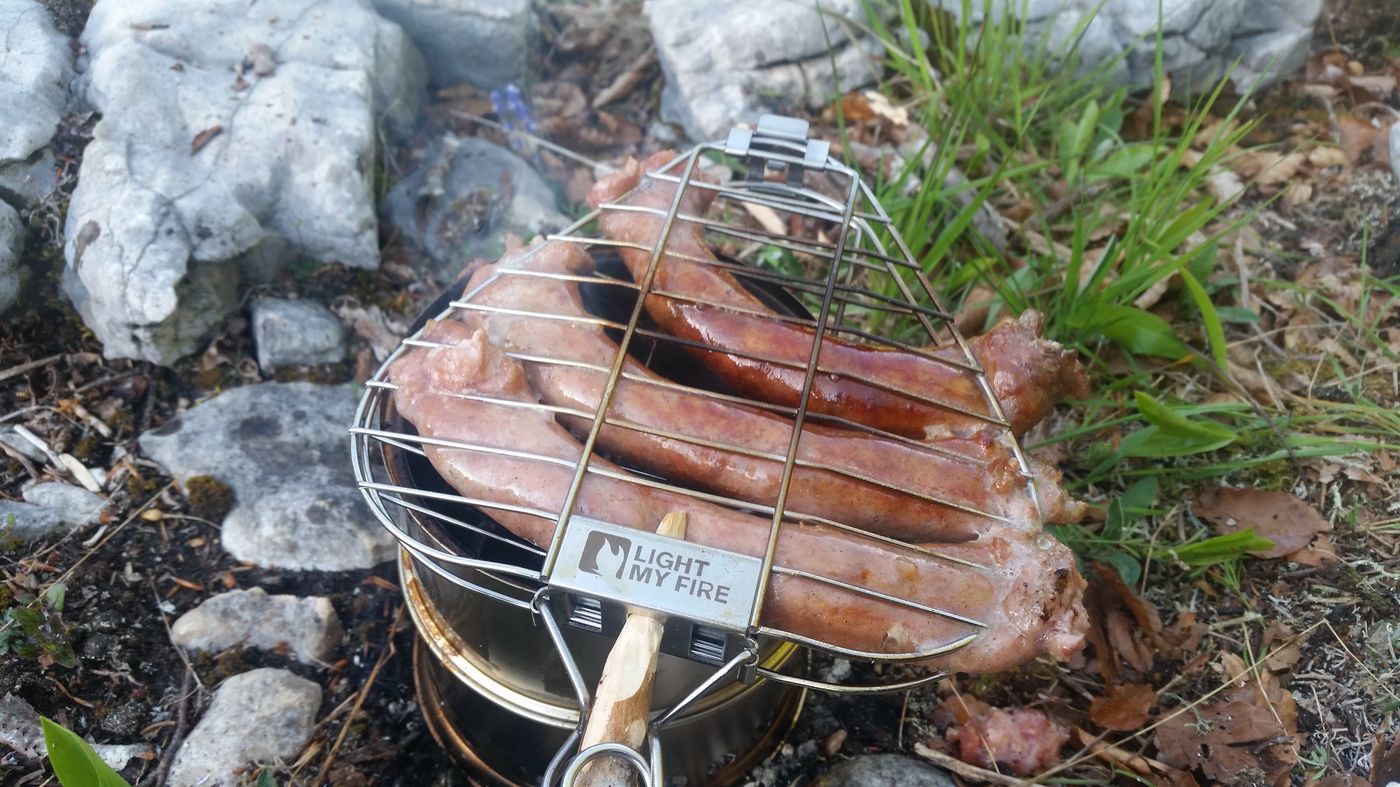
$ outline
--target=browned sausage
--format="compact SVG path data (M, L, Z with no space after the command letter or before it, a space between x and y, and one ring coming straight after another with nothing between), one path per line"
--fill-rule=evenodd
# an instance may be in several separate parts
M933 661L945 669L982 672L1008 668L1044 653L1063 659L1080 646L1087 621L1080 601L1084 583L1076 571L1072 553L1049 536L999 528L970 543L938 549L984 566L975 568L918 551L896 548L825 526L786 523L779 533L775 565L827 576L984 622L986 631L970 645ZM470 393L501 400L534 401L522 368L491 346L484 331L453 320L430 325L423 337L446 347L414 349L395 362L390 371L396 408L426 436L474 445L529 451L561 461L556 464L462 448L425 446L433 466L464 496L545 513L545 517L488 508L490 515L512 532L540 546L549 542L581 452L580 444L545 411L462 397ZM964 623L803 578L775 575L763 604L763 624L845 648L878 653L926 651L977 630ZM670 510L683 509L689 514L688 541L757 556L765 550L769 521L618 478L591 473L583 482L575 512L630 527L651 529ZM620 472L599 458L589 465L596 471Z
M668 294L648 296L646 310L666 332L717 349L693 349L693 353L725 383L750 396L794 408L798 404L816 331L810 325L774 322L770 309L723 268L691 260L714 260L700 224L677 219L668 237L667 250L655 274L653 289ZM993 415L975 373L948 361L963 361L956 346L933 351L933 359L903 349L849 342L827 334L823 339L808 406L813 411L839 416L906 437L925 438L980 428L979 416ZM999 330L974 355L987 372L1013 432L1019 435L1042 419L1060 397L1087 395L1087 381L1073 353L1038 337L1040 317L1033 315ZM605 237L625 244L618 250L635 279L642 281L676 191L676 184L655 178L642 181L642 174L674 160L675 153L661 151L642 163L630 159L622 170L598 180L588 198L594 207L620 200L649 211L604 210L598 222ZM714 195L713 190L690 186L681 197L681 214L702 216Z
M785 506L788 511L818 516L912 542L969 540L997 520L1038 529L1042 520L1027 493L1014 457L991 427L965 437L946 437L935 446L917 445L854 431L807 424L803 432ZM686 481L712 491L774 507L793 424L791 418L668 385L652 372L628 359L612 400L608 418L659 432L606 424L600 433L599 446L631 463L674 481ZM493 309L476 313L496 346L530 358L550 358L567 363L525 362L532 386L547 404L594 414L618 347L584 308L576 282L525 273L577 275L592 271L592 259L576 244L558 241L508 251L499 263L478 269L468 285L471 307ZM1060 492L1053 475L1038 483L1050 521L1078 521L1080 511ZM563 416L564 423L582 435L591 425L592 417Z

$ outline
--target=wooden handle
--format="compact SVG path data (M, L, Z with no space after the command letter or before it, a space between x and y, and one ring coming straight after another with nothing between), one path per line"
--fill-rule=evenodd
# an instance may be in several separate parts
M580 750L601 743L619 743L639 751L646 735L653 686L664 622L663 617L647 610L631 609L620 634L606 660L593 705L580 745ZM575 783L579 787L630 787L635 784L635 769L616 756L605 756L586 764ZM685 511L672 511L664 517L657 531L661 535L684 540L687 520Z

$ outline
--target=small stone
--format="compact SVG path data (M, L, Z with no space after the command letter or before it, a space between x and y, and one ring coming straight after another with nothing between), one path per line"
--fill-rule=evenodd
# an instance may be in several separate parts
M1397 186L1400 186L1400 122L1391 126L1389 134L1389 153L1392 171L1397 181Z
M17 214L8 204L0 200L0 313L4 312L17 300L22 279L20 260L24 239L24 228Z
M321 700L321 689L317 684L281 669L261 668L231 677L219 687L203 716L176 753L168 783L174 787L230 787L244 783L235 771L253 762L275 760L290 761L299 753L310 737Z
M363 503L351 471L346 433L354 414L356 398L349 385L330 386L307 383L263 383L234 388L197 405L138 439L142 450L185 484L197 476L211 476L232 489L234 504L222 521L222 546L236 558L264 566L302 570L340 571L372 567L395 556L395 539L373 520Z
M79 526L89 524L98 520L107 501L99 495L81 487L62 482L40 482L26 486L21 494L25 502L51 510L64 522Z
M839 763L818 780L813 787L956 787L956 783L948 773L928 763L898 754L875 754L861 756Z
M213 596L177 619L170 629L175 645L188 649L218 652L241 645L267 650L289 649L303 663L322 664L327 661L344 632L330 600L323 597L301 598L290 595L269 595L259 587L246 590L236 590Z
M330 310L318 303L302 300L291 300L280 298L261 298L254 303L252 309L252 328L259 366L266 372L283 366L308 365L339 362L345 358L345 329Z
M494 259L504 250L503 237L508 232L526 240L537 234L561 229L570 222L557 209L555 195L546 182L527 162L506 149L481 139L445 137L431 147L418 167L397 183L385 200L387 216L400 232L456 275L463 261L479 257Z
M488 89L525 82L527 57L535 29L531 0L374 0L375 9L386 18L400 25L424 56L432 86L443 87L466 83Z
M0 442L31 460L38 462L46 461L46 456L40 448L22 436L13 427L0 425Z
M31 485L23 491L24 502L12 501L0 501L0 542L16 539L25 542L60 534L70 529L88 524L97 520L105 503L103 498L82 488L61 482L45 482ZM9 525L12 516L14 525Z

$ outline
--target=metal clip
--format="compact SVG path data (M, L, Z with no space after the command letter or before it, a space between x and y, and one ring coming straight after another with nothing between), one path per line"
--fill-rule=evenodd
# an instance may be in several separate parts
M724 146L725 154L745 160L749 181L762 182L768 169L786 172L788 184L799 185L807 169L820 171L825 169L831 146L827 141L808 139L810 125L807 121L782 115L767 114L760 117L756 128L752 130L737 127L731 130ZM776 153L790 157L800 153L801 164L774 158Z

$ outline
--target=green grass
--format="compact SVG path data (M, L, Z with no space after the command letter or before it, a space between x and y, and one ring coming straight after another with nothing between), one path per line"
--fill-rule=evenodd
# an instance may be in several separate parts
M1108 506L1108 520L1101 528L1067 527L1057 531L1084 559L1109 561L1132 583L1149 567L1209 574L1235 588L1253 533L1215 538L1194 518L1164 541L1159 499L1181 500L1192 488L1215 483L1287 488L1304 460L1400 446L1400 419L1367 375L1325 361L1316 374L1346 391L1346 403L1294 396L1282 406L1258 401L1230 376L1230 349L1261 316L1232 302L1240 282L1221 260L1220 249L1268 203L1243 204L1211 197L1206 181L1231 163L1257 124L1239 114L1246 101L1225 102L1222 85L1178 108L1180 121L1167 123L1160 39L1156 43L1156 86L1137 98L1109 85L1110 64L1081 72L1073 47L1056 51L1026 39L1012 18L987 12L974 24L974 0L965 0L956 19L914 0L869 5L869 27L884 44L892 76L880 87L928 129L931 142L893 177L877 185L878 196L946 305L955 312L980 302L988 308L988 322L1032 308L1046 314L1046 335L1078 350L1090 371L1095 397L1072 408L1079 421L1031 448L1066 445L1068 485L1078 494ZM1368 278L1356 309L1283 279L1255 282L1267 288L1295 291L1358 357L1393 360L1369 298L1400 296L1400 282ZM1013 230L1015 255L978 236L972 220L981 207L1017 204L1033 206ZM1236 401L1204 402L1211 390L1234 392ZM875 325L897 335L915 326ZM1153 303L1138 303L1147 293L1160 294Z

